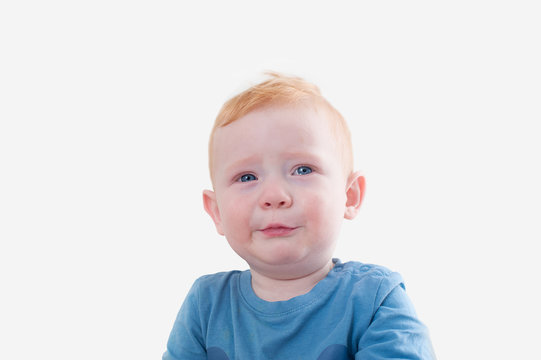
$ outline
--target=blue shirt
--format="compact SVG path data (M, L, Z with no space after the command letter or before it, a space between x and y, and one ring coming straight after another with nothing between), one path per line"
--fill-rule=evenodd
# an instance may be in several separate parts
M380 266L352 262L342 263L334 258L335 266L309 293L285 301L269 302L260 299L253 291L251 285L251 273L247 271L235 271L203 276L194 283L179 312L171 332L163 360L214 360L301 359L306 360L387 359L435 359L426 327L420 322L406 293L402 278L399 274Z

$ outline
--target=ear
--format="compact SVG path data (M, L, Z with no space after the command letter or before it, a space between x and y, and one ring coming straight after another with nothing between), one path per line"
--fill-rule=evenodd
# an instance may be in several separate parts
M353 172L348 178L346 192L346 206L344 214L344 218L350 220L354 219L358 212L362 202L364 196L365 188L365 179L360 172Z
M216 199L216 193L210 190L203 190L203 203L205 211L209 214L215 224L217 232L221 235L224 235L220 214Z

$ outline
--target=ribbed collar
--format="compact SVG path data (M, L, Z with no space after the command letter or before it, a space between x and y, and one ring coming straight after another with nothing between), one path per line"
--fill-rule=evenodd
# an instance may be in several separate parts
M321 301L325 301L332 293L331 287L338 286L335 278L343 265L339 259L333 258L334 265L330 272L311 289L307 294L301 295L285 301L269 302L258 297L253 290L251 283L251 272L248 270L242 272L239 278L239 287L240 295L248 307L261 315L270 317L277 316L282 316L293 313Z

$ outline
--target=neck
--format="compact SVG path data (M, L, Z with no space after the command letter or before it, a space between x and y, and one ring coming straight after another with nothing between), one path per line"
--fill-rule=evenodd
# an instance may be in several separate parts
M252 280L252 287L256 295L263 300L271 302L288 300L294 297L308 293L319 281L326 277L329 272L333 268L334 264L331 259L327 264L313 272L301 277L292 279L277 279L258 272L251 268Z

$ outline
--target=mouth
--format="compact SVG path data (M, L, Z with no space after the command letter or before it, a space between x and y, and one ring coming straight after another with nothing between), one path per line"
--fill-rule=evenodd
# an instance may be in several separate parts
M290 235L299 227L290 227L285 225L279 224L271 224L266 227L260 230L260 232L269 237L282 237Z

